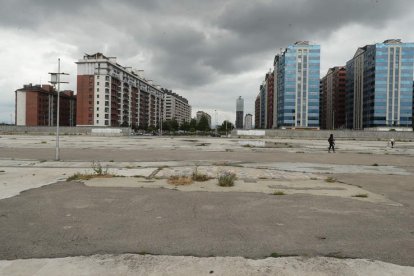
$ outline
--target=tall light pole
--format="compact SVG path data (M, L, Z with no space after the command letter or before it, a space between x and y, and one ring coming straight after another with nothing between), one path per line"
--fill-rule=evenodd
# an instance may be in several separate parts
M162 136L162 130L164 110L164 96L163 94L160 98L159 111L159 127L160 133L159 131L159 136Z
M60 57L58 60L58 72L56 73L48 73L51 75L51 79L50 83L54 86L57 85L57 103L56 124L56 141L55 160L59 161L60 158L59 153L59 134L60 114L60 84L63 83L69 83L67 82L62 82L60 79L61 75L68 75L70 74L60 72Z

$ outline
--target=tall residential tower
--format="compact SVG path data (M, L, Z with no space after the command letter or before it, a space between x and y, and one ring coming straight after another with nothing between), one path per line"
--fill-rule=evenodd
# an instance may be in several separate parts
M111 57L107 57L100 53L85 56L77 62L77 125L106 126L130 126L134 128L145 128L151 126L156 127L163 118L164 94L158 85L154 85L152 81L144 79L140 70L134 70L129 67L124 67L117 63L116 58Z
M359 129L369 128L374 129L399 127L408 129L412 127L413 103L413 74L414 52L414 43L404 43L397 39L391 39L383 42L365 46L358 49L352 59L347 62L346 67L347 72L346 97L346 123L348 128Z
M296 128L319 127L319 89L320 67L320 46L310 44L306 41L301 41L287 47L282 54L276 56L274 62L274 96L276 100L273 111L276 115L276 122L274 122L273 127L284 128Z
M236 102L236 128L239 129L243 129L244 125L243 123L244 111L244 101L242 97L240 95Z

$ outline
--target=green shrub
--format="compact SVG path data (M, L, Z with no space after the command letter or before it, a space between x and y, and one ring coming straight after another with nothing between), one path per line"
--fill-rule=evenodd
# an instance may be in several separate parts
M222 187L229 187L234 186L234 182L236 179L237 178L235 173L231 172L223 172L218 175L218 185Z
M195 167L195 168L192 175L192 180L199 182L203 182L208 180L212 178L208 176L209 175L199 173L198 171L198 167Z

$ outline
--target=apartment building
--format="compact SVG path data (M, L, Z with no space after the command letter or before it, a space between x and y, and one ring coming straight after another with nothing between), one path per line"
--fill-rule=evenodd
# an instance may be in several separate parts
M254 116L255 126L253 127L257 128L260 128L260 95L258 95L255 100L255 118Z
M161 90L160 86L156 85L150 80L146 80L143 76L143 71L121 66L114 57L106 57L101 53L97 53L92 55L85 55L82 59L77 61L77 115L76 119L77 125L98 126L130 126L133 128L146 128L150 126L154 127L158 126L163 117L164 111L164 94Z
M273 128L274 122L274 76L274 72L270 71L265 75L266 91L267 95L266 96L267 101L266 108L267 112L266 113L266 119L265 128L269 129Z
M207 118L209 126L210 126L210 128L212 127L211 122L211 116L207 113L203 111L197 111L196 115L196 119L197 125L200 121L201 117L205 116Z
M36 85L28 84L15 91L15 121L17 126L56 126L57 120L57 92L52 85ZM60 92L59 99L59 125L64 126L75 126L76 122L76 96L73 91L67 90Z
M330 68L325 76L321 79L320 90L320 125L321 129L332 129L345 128L345 120L346 116L345 111L345 99L346 77L346 68L342 66Z
M170 120L175 119L180 125L184 122L190 123L191 119L191 107L189 104L187 99L175 93L170 90L161 88L161 90L164 94L164 111L165 109L164 118L166 120Z
M244 129L249 130L253 129L252 128L252 121L253 117L252 114L247 114L245 115L244 124Z
M264 129L266 128L267 116L267 101L268 103L267 94L267 85L264 81L260 87L260 93L259 91L260 100L260 111L259 128Z
M244 104L244 99L240 96L239 97L236 101L236 118L235 127L238 129L243 129Z
M288 46L283 52L275 57L274 62L274 94L275 100L274 113L276 112L276 118L275 127L284 128L315 128L319 127L319 99L320 65L320 45L313 45L306 41L300 41Z
M348 128L357 129L389 129L397 127L409 129L412 127L413 105L413 79L414 43L404 43L399 39L390 39L383 42L365 46L358 49L352 59L347 62L346 67L346 124Z

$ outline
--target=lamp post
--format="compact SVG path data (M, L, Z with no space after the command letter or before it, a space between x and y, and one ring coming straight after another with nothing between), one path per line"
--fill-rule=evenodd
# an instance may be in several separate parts
M162 136L162 132L164 112L164 96L163 94L160 98L159 111L159 127L160 133L159 131L159 136ZM162 96L162 100L161 98Z
M51 79L50 83L54 86L57 85L57 103L56 124L56 141L55 160L59 161L60 158L59 153L59 133L60 113L60 84L63 83L69 83L67 82L62 82L60 79L61 75L68 75L70 74L60 72L60 57L58 60L58 72L56 73L48 73L51 75Z

